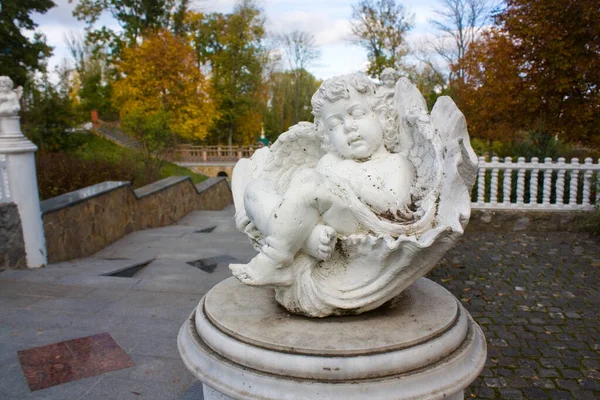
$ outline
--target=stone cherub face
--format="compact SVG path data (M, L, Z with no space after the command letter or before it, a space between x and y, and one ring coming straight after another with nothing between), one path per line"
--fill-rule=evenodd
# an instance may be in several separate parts
M353 75L333 78L322 85L312 100L316 128L322 139L324 149L329 152L335 152L341 157L347 159L362 160L370 158L376 151L384 149L384 142L385 130L382 125L382 119L385 109L385 105L375 97L375 86L366 76L358 75Z
M367 159L383 146L383 130L378 118L370 108L365 99L354 90L350 88L350 95L348 99L342 99L332 102L326 102L322 109L322 119L325 130L334 151L343 158L350 159Z
M4 76L0 77L0 93L8 93L12 91L13 87L13 82L7 77Z

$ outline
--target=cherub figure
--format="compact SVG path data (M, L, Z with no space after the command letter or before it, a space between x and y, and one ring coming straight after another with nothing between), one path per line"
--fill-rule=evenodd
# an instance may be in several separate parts
M19 115L18 114L20 110L20 105L19 101L21 97L23 88L19 87L13 91L13 82L9 77L5 76L0 76L0 117L7 117Z
M382 97L388 102L392 101L394 94L394 88L396 83L398 79L398 74L396 70L392 68L386 68L380 73L381 85L378 89L378 94Z
M276 287L276 299L291 311L313 316L361 312L375 307L403 287L396 282L389 260L405 241L415 241L407 235L421 235L436 224L443 161L442 144L434 137L424 101L416 88L406 81L398 82L405 96L394 108L378 94L376 85L363 74L356 73L326 80L312 98L314 123L300 123L282 135L271 147L258 150L251 159L240 160L234 169L232 185L236 210L236 226L249 235L259 253L247 264L231 264L230 268L235 276L245 284ZM372 290L387 286L396 283L373 298ZM398 276L407 266L400 263L395 271Z
M319 89L312 100L316 131L326 152L314 169L308 168L296 170L284 194L279 196L276 189L264 181L247 187L244 201L248 217L266 237L264 245L257 256L247 265L231 265L234 275L245 283L261 285L291 284L292 274L288 268L298 251L304 248L308 254L322 260L328 259L332 253L338 233L347 235L367 230L354 215L344 194L336 183L341 180L347 181L358 197L377 214L401 222L412 221L415 217L411 207L410 189L415 180L415 168L406 157L397 153L390 153L385 146L385 125L389 141L395 141L395 137L389 137L392 126L386 119L387 106L376 98L375 84L361 73L329 79ZM280 201L273 209L263 207L274 197Z

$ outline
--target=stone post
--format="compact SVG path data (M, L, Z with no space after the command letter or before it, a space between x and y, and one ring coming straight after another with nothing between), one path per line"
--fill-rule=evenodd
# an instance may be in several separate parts
M34 153L38 148L24 136L20 129L20 118L18 114L20 110L19 100L22 88L12 91L13 84L9 77L1 76L0 81L0 155L4 155L11 200L17 205L21 221L26 253L27 265L30 269L44 266L47 262L47 256L37 183Z

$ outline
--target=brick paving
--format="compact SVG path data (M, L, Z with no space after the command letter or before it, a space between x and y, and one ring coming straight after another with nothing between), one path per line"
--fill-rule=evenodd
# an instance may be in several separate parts
M600 399L600 238L580 233L555 232L551 233L510 233L468 232L460 242L428 276L444 286L459 298L484 331L488 344L488 359L482 374L465 392L465 398L494 399Z

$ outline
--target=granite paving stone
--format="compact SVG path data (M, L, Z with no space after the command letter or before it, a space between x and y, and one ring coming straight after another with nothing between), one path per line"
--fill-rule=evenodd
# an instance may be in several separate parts
M189 399L201 392L201 387L179 359L176 340L179 329L198 301L212 286L231 275L226 265L218 265L211 274L186 263L208 257L229 256L246 263L255 253L247 238L234 228L233 207L224 210L193 212L172 226L135 232L112 244L92 257L54 264L37 271L0 271L0 400L59 399L136 399ZM482 327L488 341L488 357L484 371L465 391L465 399L600 399L600 260L600 239L586 234L565 232L537 233L522 231L517 233L469 232L465 235L428 276L454 294ZM32 392L28 388L16 356L19 350L97 334L107 331L137 365L133 367ZM133 277L108 277L101 274L143 261L150 262ZM212 232L197 232L215 226Z
M466 398L486 398L561 399L600 398L600 355L597 332L600 327L600 288L597 284L600 280L600 264L591 267L589 257L600 255L600 238L583 233L555 232L543 233L523 232L515 233L471 232L467 232L456 247L449 252L429 276L452 292L470 312L483 329L488 341L488 360L485 373L466 390ZM584 371L591 371L589 377Z

